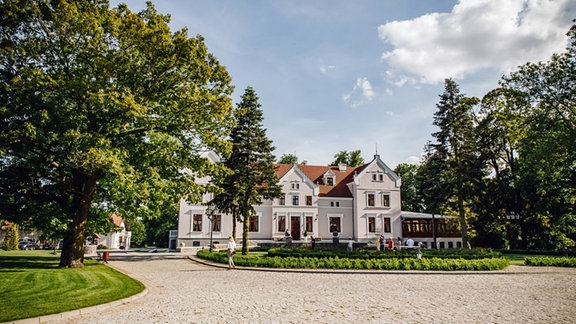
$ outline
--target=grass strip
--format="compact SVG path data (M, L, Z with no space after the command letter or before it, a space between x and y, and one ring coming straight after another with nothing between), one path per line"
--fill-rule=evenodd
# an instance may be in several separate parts
M78 269L58 268L59 256L53 254L49 251L1 251L0 256L0 322L10 321L59 313L102 304L132 296L144 290L143 284L95 260L85 259L85 267Z

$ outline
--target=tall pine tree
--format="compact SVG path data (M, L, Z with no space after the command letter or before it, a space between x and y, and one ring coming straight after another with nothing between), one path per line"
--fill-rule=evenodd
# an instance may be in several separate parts
M482 167L475 143L474 126L472 116L472 109L480 101L474 97L467 97L461 93L456 82L448 78L445 82L445 89L437 105L438 109L434 116L434 125L439 127L439 131L433 134L436 139L435 152L442 162L442 180L448 192L448 207L457 211L460 222L463 246L469 248L468 224L466 214L466 203L474 195L474 186L482 177Z
M282 194L278 181L274 164L275 157L272 153L275 148L272 145L272 141L267 138L265 129L262 124L263 114L260 108L259 99L253 88L248 87L245 91L235 113L237 122L231 133L232 152L229 158L224 161L224 165L231 170L230 174L222 179L219 186L223 189L222 193L216 195L212 202L221 211L233 214L234 225L238 219L243 223L242 237L242 254L248 254L249 224L252 217L256 217L253 206L261 204L263 199L279 198ZM235 235L235 225L232 234Z

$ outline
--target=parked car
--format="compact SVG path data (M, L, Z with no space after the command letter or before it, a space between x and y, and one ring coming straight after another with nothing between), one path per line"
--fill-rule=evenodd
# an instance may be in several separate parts
M43 245L42 244L42 249L46 250L50 250L53 249L53 244L48 241L45 241Z
M19 249L22 250L33 250L35 249L35 245L34 242L28 241L20 241L18 245Z

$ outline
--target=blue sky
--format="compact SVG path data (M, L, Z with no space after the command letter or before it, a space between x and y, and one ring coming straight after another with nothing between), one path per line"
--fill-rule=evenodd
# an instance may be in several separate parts
M259 96L268 136L276 147L275 155L293 154L313 165L324 165L332 162L336 153L342 150L361 150L364 159L370 162L377 149L382 160L392 168L402 162L418 162L424 146L436 129L432 123L438 97L443 91L444 78L455 78L463 94L480 97L496 86L502 75L527 62L547 61L553 53L564 52L567 42L566 33L576 17L576 2L572 0L462 0L458 1L438 0L293 0L289 1L239 0L200 1L182 0L155 0L154 4L159 12L172 15L172 31L187 27L190 35L202 34L209 49L228 70L236 87L233 97L235 106L247 86L253 87ZM127 0L127 4L132 11L139 11L145 7L145 1Z

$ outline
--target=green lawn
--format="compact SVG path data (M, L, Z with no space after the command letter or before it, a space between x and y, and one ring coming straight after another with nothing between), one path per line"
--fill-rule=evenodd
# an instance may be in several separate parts
M524 262L525 257L532 256L534 255L519 254L511 253L505 253L507 254L503 254L503 257L509 260L511 265L525 265Z
M85 267L81 269L74 269L58 268L59 256L53 255L51 251L0 251L0 322L3 322L58 313L105 303L134 295L144 290L143 284L129 277L94 260L85 259Z

